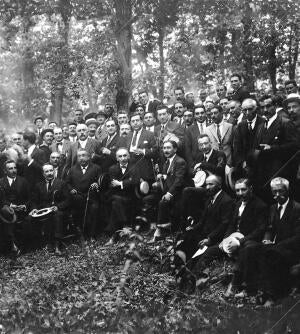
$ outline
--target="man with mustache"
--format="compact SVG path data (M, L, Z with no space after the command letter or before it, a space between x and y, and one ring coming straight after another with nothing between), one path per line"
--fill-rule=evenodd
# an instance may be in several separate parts
M232 282L233 288L237 290L241 290L244 284L247 289L236 296L243 295L247 293L256 293L258 290L264 292L259 301L266 306L270 306L276 298L284 296L289 290L291 286L290 270L293 265L298 262L300 254L300 204L290 198L289 193L289 181L281 177L273 178L270 184L273 197L275 204L271 206L268 217L266 232L261 242L253 242L240 250L238 260L238 266Z

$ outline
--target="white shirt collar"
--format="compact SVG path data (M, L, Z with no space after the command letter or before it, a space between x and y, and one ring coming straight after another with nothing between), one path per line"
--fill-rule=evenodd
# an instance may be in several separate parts
M208 161L213 151L213 150L212 148L208 154L204 154L205 158L206 156L206 161Z
M14 178L10 178L12 177L7 176L7 179L10 186L14 180L15 182L16 178L17 177Z
M269 128L276 119L277 118L277 114L276 113L268 120L267 124L267 128Z
M279 208L279 206L283 206L282 207L280 214L280 218L282 218L283 215L289 202L289 197L286 202L283 204L282 205L278 204L277 203L277 208Z
M176 155L175 153L171 158L168 158L169 162L169 165L168 170L169 170Z
M211 201L212 203L213 204L216 200L218 196L219 196L222 191L221 189L220 191L215 194Z
M30 155L31 157L32 153L36 147L36 145L34 144L28 148L28 153L27 151L29 157Z
M251 122L248 122L248 125L250 123L253 130L256 124L257 116L257 114Z

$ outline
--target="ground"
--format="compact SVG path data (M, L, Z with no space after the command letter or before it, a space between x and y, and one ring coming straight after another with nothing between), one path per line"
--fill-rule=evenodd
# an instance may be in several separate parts
M22 255L16 263L4 258L1 259L0 284L0 333L154 333L269 333L300 333L300 323L299 314L300 308L299 295L290 297L268 310L256 307L252 300L240 301L227 300L222 297L226 287L219 278L227 267L227 262L213 264L212 284L192 295L185 295L178 291L169 267L167 252L171 250L164 243L148 244L149 239L138 235L127 235L118 244L111 246L104 246L106 240L102 239L95 242L78 243L67 245L65 256L59 257L48 254L46 249ZM292 306L291 312L286 313Z

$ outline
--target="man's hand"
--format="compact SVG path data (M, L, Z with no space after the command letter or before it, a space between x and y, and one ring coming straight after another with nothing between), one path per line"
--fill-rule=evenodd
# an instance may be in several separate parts
M90 187L90 189L94 190L98 190L98 184L96 183L92 183Z
M57 212L58 211L58 207L56 206L52 206L51 209L53 212Z
M162 200L165 201L170 201L172 199L173 195L171 193L167 192L166 194L162 196Z
M70 192L70 194L74 195L77 194L77 190L76 189L72 189Z
M188 226L186 229L186 231L190 231L194 229L193 226Z
M265 245L272 244L274 243L270 240L263 240L262 243Z
M37 209L33 209L29 214L31 216L37 212Z
M227 249L229 252L230 253L234 252L235 250L239 248L239 245L233 244L232 240L231 242L229 242Z
M264 150L270 150L271 148L271 146L267 144L260 144L260 148L261 146L262 150L266 151Z
M107 149L109 148L104 147L103 149L102 147L102 153L107 155L111 154L111 150Z
M196 171L196 170L201 168L201 163L197 163L194 167L194 171Z
M220 246L218 246L221 251L224 251L223 246L223 241L218 245Z
M121 187L122 183L123 182L113 179L111 183L112 187Z
M200 247L203 247L208 245L209 241L209 240L210 239L206 238L202 240L198 243L199 248Z

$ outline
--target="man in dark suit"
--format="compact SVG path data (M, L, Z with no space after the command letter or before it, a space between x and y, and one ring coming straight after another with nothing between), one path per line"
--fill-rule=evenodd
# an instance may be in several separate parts
M117 125L115 120L111 119L106 122L107 137L104 139L96 149L92 161L100 166L101 166L103 172L107 172L112 165L116 163L116 153L118 146L120 138L117 132Z
M96 140L91 138L88 138L88 127L84 124L79 123L76 128L77 136L77 141L71 145L69 151L67 154L66 166L70 167L76 164L77 162L77 152L79 149L83 149L87 151L90 156L92 157L95 152L99 147L100 143Z
M282 296L291 288L290 267L299 261L300 251L300 204L292 200L289 196L289 184L288 180L279 177L271 180L271 189L275 203L270 209L266 233L261 243L255 242L239 251L238 266L232 284L237 289L241 289L242 283L246 284L247 291L255 292L258 290L264 291L264 295L261 301L266 306L270 306L274 299Z
M257 137L257 133L260 125L265 123L265 119L257 114L258 109L257 102L253 99L246 99L242 104L242 111L245 115L246 119L239 123L236 128L234 135L233 144L233 157L234 165L237 169L239 174L244 174L246 170L249 177L251 177L251 168L253 168L253 159L252 159L254 151L257 145L255 140Z
M27 151L27 156L25 156L17 163L19 175L23 176L27 181L29 185L31 191L32 191L36 183L43 179L42 166L46 161L47 158L44 152L36 146L35 141L36 143L36 135L32 132L25 132L23 135L23 139L24 147Z
M177 123L170 120L170 116L168 110L166 106L160 106L157 111L157 118L160 124L156 126L154 130L154 134L158 141L158 145L160 152L159 157L162 162L164 161L164 157L162 149L163 145L165 139L175 140L179 148L178 153L180 156L184 156L184 140L185 132L184 128Z
M225 168L226 164L226 157L224 152L212 149L211 141L208 135L204 134L199 136L198 143L198 151L194 154L194 159L188 166L189 177L194 177L196 173L200 170L204 171L207 175L214 174L219 176L224 179ZM198 220L203 210L204 204L206 197L206 193L205 188L200 185L194 184L193 180L190 182L195 186L191 186L184 188L182 196L182 215L184 222L189 216L194 219Z
M192 165L195 158L198 153L198 140L199 136L203 134L207 126L208 126L205 108L203 105L195 105L194 118L195 116L195 123L188 128L185 134L185 156L189 166L191 166Z
M127 148L130 153L130 160L132 164L136 166L135 171L137 179L142 179L148 182L153 182L154 180L153 168L151 160L156 159L157 155L157 144L153 133L143 128L143 123L142 116L135 113L130 116L130 123L133 130L134 131L125 137L120 139L119 147L123 147Z
M32 208L31 215L35 213L37 209L51 208L52 212L46 220L45 229L49 251L55 250L56 256L61 254L59 247L60 242L63 235L63 219L64 213L68 210L70 202L69 201L69 194L65 182L54 177L54 167L50 163L46 163L43 167L44 180L36 184L34 194L32 200Z
M157 227L154 237L157 238L161 237L162 232L165 228L169 228L172 222L174 228L175 222L171 217L171 211L175 209L179 202L181 192L185 184L187 168L185 160L180 157L176 154L177 150L177 146L176 142L170 141L166 141L163 146L163 152L166 160L162 168L162 172L157 175L157 181L153 185L153 189L150 194L143 198L144 213L148 214L150 210L158 204ZM162 189L159 185L162 184Z
M79 149L77 152L77 163L71 167L66 180L71 194L71 206L72 214L78 233L85 233L86 236L94 238L96 235L98 216L99 201L98 194L98 181L101 171L100 167L92 163L90 157L88 150Z
M140 90L139 93L139 100L142 105L143 105L145 113L149 111L154 113L156 117L156 114L158 106L162 103L158 100L155 99L150 101L148 93L146 90Z
M111 181L110 187L105 195L110 208L109 222L105 230L108 234L112 237L108 243L110 244L117 240L118 236L116 232L125 226L129 221L130 212L134 207L133 203L134 201L134 191L135 187L138 183L138 180L135 175L134 166L130 161L130 154L126 148L119 148L116 153L116 156L118 163L109 167L109 173Z
M149 112L148 110L148 112L144 114L144 116L143 120L145 129L153 133L154 133L155 126L157 121L153 112Z
M65 157L61 154L57 152L52 152L50 156L49 163L53 166L54 170L54 177L58 179L65 179L65 178L67 174L67 169L66 171L64 160L65 162Z
M52 129L48 128L49 129L44 129L41 134L42 143L39 146L39 148L43 151L44 151L46 157L46 161L49 161L49 158L52 151L51 148L52 143L54 138L53 131Z
M62 128L57 127L53 129L54 139L54 140L51 145L50 148L52 152L57 152L62 155L65 159L66 161L67 154L70 149L71 143L68 139L64 139L63 136Z
M232 100L236 100L240 102L241 104L246 98L250 98L250 94L248 90L244 87L242 85L242 78L239 74L235 73L231 75L230 79L231 85L234 91L233 95L232 96Z
M299 146L297 130L294 124L287 120L282 118L276 114L275 98L271 96L264 96L261 100L261 106L263 113L266 118L266 123L259 125L256 138L256 148L258 152L255 171L257 190L261 197L265 199L266 201L271 202L269 189L264 186L283 166L296 152ZM291 183L295 182L297 173L297 162L295 158L284 168L281 171L278 175L287 178Z
M226 255L226 253L223 247L223 241L228 237L233 233L238 232L245 236L239 240L239 245L229 245L227 250L235 259L240 249L248 244L252 241L260 241L265 231L265 226L267 219L268 210L266 204L260 199L253 194L252 186L249 179L238 179L235 184L235 192L238 200L234 207L233 216L226 231L222 243L214 245L208 248L201 256L196 258L193 265L193 273L198 276L207 265L212 261L220 258Z
M221 242L228 227L232 219L234 204L233 200L221 189L222 181L221 177L214 175L209 175L206 180L206 187L208 199L205 204L202 216L197 224L187 227L187 231L182 238L182 242L178 245L176 250L181 252L181 258L186 265L190 260L199 247L208 246L212 246Z
M6 205L11 208L14 212L16 216L19 221L25 218L29 208L30 198L29 187L28 183L25 178L17 175L17 167L15 161L11 160L7 160L5 164L5 172L6 176L0 179L1 205ZM1 226L2 233L1 233L4 239L8 245L8 249L17 254L19 253L18 247L16 245L15 230L16 224L8 224L6 223Z

